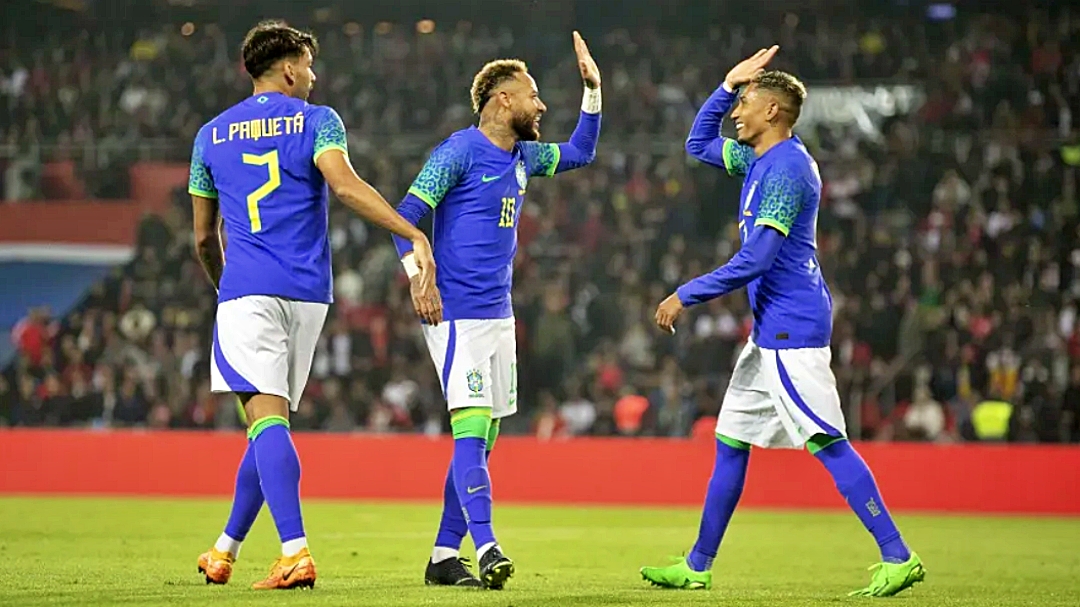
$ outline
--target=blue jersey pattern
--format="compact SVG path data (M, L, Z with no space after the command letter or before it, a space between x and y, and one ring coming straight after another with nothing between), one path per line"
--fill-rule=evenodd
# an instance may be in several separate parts
M510 152L497 147L475 126L455 133L435 148L408 192L433 207L433 248L438 269L437 282L443 301L445 319L498 319L512 316L511 290L513 261L517 248L517 225L530 176L554 176L561 156L559 144L520 142Z
M747 289L754 320L753 339L759 346L772 349L823 347L830 345L832 329L832 299L816 256L816 227L821 195L821 181L817 165L801 141L795 137L773 147L759 158L754 159L752 150L728 139L724 146L725 164L733 174L745 174L739 210L739 233L744 242L754 226L769 226L784 234L786 238L769 270L748 285Z
M235 105L203 126L194 141L188 189L192 195L218 199L226 237L225 266L219 287L219 302L252 295L267 295L300 301L332 303L332 278L328 223L328 189L314 161L328 150L347 150L345 129L339 116L329 107L313 105L279 93L255 95Z

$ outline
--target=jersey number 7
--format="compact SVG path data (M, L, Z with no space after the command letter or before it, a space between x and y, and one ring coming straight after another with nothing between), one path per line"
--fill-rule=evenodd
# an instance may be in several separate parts
M259 202L279 187L281 183L279 158L277 150L272 150L262 155L243 154L242 159L245 164L259 166L268 166L268 181L247 196L247 204L252 234L260 231L262 227L259 206Z

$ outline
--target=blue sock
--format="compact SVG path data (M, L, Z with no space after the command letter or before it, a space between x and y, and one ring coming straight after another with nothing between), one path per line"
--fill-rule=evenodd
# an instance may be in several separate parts
M436 547L460 550L464 537L468 532L468 524L458 497L453 472L453 461L450 462L444 486L444 500L442 516L435 542ZM486 459L490 459L490 451L486 451Z
M486 462L486 439L475 437L455 438L452 466L453 482L474 544L478 549L496 541L492 525L492 501L491 482Z
M896 563L906 562L910 557L910 552L886 507L872 474L867 465L847 440L840 440L827 445L814 454L825 466L833 478L839 491L863 524L876 540L881 550L882 561Z
M716 442L716 456L713 472L709 482L697 540L687 559L688 564L692 570L702 572L710 569L716 556L724 534L740 498L744 485L750 454L749 445L733 439L718 436Z
M256 459L254 441L249 441L246 451L238 469L232 508L224 531L229 537L238 542L242 542L256 519L264 501Z
M261 487L279 534L282 544L305 537L300 505L299 486L301 472L299 458L292 441L287 422L284 418L268 418L257 421L250 432L253 438Z

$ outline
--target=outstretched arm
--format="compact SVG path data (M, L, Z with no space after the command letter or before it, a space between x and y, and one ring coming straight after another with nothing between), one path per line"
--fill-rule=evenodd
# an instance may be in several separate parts
M723 296L748 284L766 272L772 265L785 239L784 234L770 225L758 225L740 250L726 264L707 274L698 277L679 287L676 292L683 306L687 307Z

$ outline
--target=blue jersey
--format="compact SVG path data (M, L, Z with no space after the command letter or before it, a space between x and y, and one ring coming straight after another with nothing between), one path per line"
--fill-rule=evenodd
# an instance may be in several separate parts
M552 143L518 142L510 152L497 147L476 126L454 133L434 150L409 190L410 194L420 199L434 210L432 239L437 269L437 283L443 302L445 319L500 319L512 316L511 290L513 261L517 248L517 225L530 177L554 175L560 166L561 145Z
M745 176L740 199L738 224L741 239L745 242L754 226L769 226L786 236L771 266L760 276L746 286L755 322L753 332L754 341L761 347L777 349L829 346L832 329L832 299L816 256L816 228L822 184L817 165L801 141L794 137L774 146L759 158L755 158L753 149L729 139L723 141L723 163L730 174Z
M328 188L314 161L328 150L347 150L345 130L339 115L329 107L314 105L276 92L255 95L233 106L202 127L194 142L188 191L193 195L218 199L226 237L225 264L219 287L219 302L251 295L265 295L300 301L332 303L332 276L328 224Z

